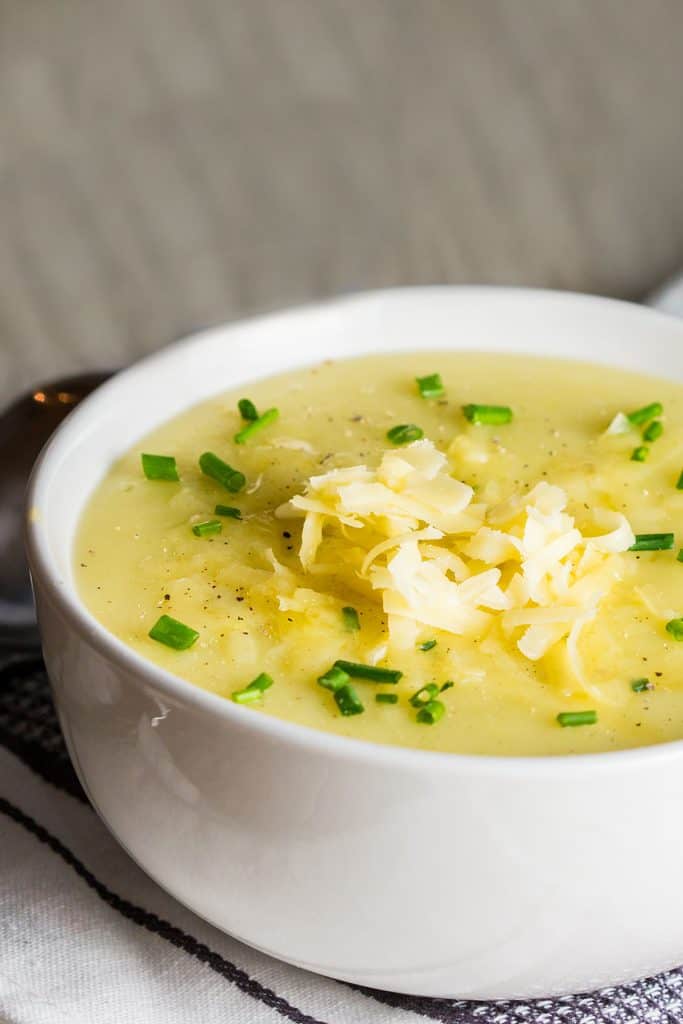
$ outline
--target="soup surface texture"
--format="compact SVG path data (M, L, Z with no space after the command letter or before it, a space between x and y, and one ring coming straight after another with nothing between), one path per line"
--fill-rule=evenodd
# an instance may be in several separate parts
M423 352L329 362L243 387L205 402L161 426L108 469L85 510L75 544L74 570L84 604L115 636L158 665L230 701L237 691L241 714L263 713L343 736L428 750L499 755L536 755L607 751L683 738L683 613L683 563L676 558L683 543L683 490L676 487L683 467L683 387L663 380L580 363L496 354ZM317 682L339 660L402 672L401 679L370 680L339 671ZM149 479L142 470L141 452L174 457L179 480ZM165 643L148 635L162 615L197 632L180 636L181 650ZM659 550L632 550L635 535L670 535L638 542ZM254 414L279 410L251 427ZM160 467L153 459L146 472L154 478ZM239 472L226 478L223 462ZM222 461L201 460L210 451Z

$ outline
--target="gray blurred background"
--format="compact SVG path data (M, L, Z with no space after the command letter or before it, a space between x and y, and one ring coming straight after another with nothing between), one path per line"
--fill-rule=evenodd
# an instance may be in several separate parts
M30 384L73 369L120 366L196 327L355 289L437 282L485 282L540 285L640 298L683 263L683 1L674 0L0 0L0 403Z

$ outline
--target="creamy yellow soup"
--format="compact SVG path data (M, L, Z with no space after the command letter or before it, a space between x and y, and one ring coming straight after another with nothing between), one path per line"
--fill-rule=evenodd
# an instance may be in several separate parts
M324 363L227 392L178 416L146 437L107 471L85 510L75 544L75 574L85 605L111 632L147 659L228 701L263 672L274 683L239 711L245 715L264 713L337 735L428 750L499 755L567 754L633 747L683 738L683 646L670 623L683 614L683 563L677 560L683 493L676 486L683 464L683 387L663 380L581 363L492 354L421 352ZM392 454L440 460L438 498L430 480L423 493L440 508L426 534L422 515L359 513L337 519L321 505L335 468L366 467L359 486L374 481L387 451L391 473L402 466ZM342 715L334 693L317 682L338 659L402 672L398 683L349 680L363 711ZM421 602L387 586L409 554L438 581ZM176 650L148 636L162 614L193 628L199 637L187 650ZM201 471L198 458L209 450L245 476L244 486L235 494ZM233 437L246 425L236 403L246 395L260 413L274 407L280 414L239 445ZM557 522L572 550L556 559L549 545L529 557L538 522ZM174 456L180 481L148 480L141 469L141 452ZM675 533L673 548L657 551L623 550L629 530L636 534ZM511 421L484 425L468 420L462 409L474 403L510 407ZM392 445L386 433L405 423L419 428L425 440ZM423 398L415 378L440 374L444 394ZM656 401L664 412L636 425L622 415ZM419 716L429 692L410 702L417 690L432 682L438 715ZM491 583L480 605L461 603L486 572ZM562 726L557 715L589 711L589 724ZM198 536L192 528L208 521L220 521L220 532ZM214 515L216 504L239 508L241 519ZM305 495L318 512L308 512L290 501ZM528 633L540 606L545 625ZM396 586L412 587L408 566ZM376 702L379 694L396 694L396 703ZM567 503L559 512L553 503L562 492Z

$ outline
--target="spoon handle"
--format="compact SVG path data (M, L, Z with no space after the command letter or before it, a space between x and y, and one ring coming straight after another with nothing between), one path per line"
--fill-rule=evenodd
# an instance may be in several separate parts
M55 429L76 405L113 374L109 372L100 371L62 379L39 387L16 400L0 414L0 648L10 648L18 651L37 648L40 642L35 617L29 574L23 547L23 521L25 488L35 459Z

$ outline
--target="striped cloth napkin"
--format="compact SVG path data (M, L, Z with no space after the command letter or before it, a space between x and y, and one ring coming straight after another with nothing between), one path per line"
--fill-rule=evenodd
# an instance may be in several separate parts
M319 977L261 955L205 923L166 894L134 864L112 838L89 805L69 762L53 707L41 659L18 654L0 662L0 1024L264 1024L287 1021L297 1024L414 1024L433 1021L449 1024L672 1024L683 1021L683 970L598 993L531 1002L484 1003L412 997L365 989ZM683 281L660 291L655 304L683 316Z
M683 1021L683 970L600 993L525 1003L481 1003L412 997L365 989L322 978L274 960L247 947L202 921L164 892L133 863L106 830L89 805L72 768L63 742L40 657L13 657L0 668L0 1020L9 1024L265 1024L288 1021L298 1024L414 1024L434 1021L446 1024L669 1024Z

